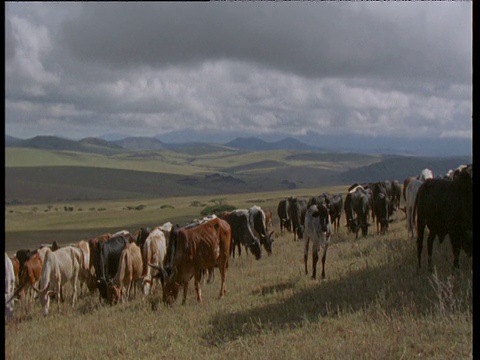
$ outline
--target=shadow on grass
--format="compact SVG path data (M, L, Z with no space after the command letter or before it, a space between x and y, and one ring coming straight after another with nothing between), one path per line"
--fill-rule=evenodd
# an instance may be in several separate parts
M471 261L462 256L462 269L451 277L451 257L445 255L443 263L437 256L437 268L442 269L441 274L428 274L425 268L417 272L412 251L408 256L399 254L397 258L377 267L369 266L367 261L364 269L356 270L345 269L344 273L337 276L332 280L316 281L315 285L302 284L306 279L299 278L272 286L266 286L252 292L252 296L275 296L271 304L253 308L243 311L218 314L211 320L209 332L204 334L204 338L210 345L219 345L226 342L234 341L242 337L267 331L299 328L306 323L320 322L322 318L338 318L345 314L363 312L368 317L377 315L388 316L409 316L416 319L439 313L439 309L447 304L451 313L459 312L467 314L472 312L472 290ZM437 287L440 281L451 287L449 294L440 294ZM310 275L304 275L311 282Z

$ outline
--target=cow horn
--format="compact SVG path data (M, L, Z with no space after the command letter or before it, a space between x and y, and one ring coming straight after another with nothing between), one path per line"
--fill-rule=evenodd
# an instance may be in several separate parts
M149 266L157 270L161 270L162 268L157 265L149 263L148 264Z
M35 285L32 284L32 288L38 293L42 293L46 291L49 285L48 282L42 289L38 289Z
M178 273L178 271L177 267L173 267L172 272L170 275L169 279L173 280L174 279L175 279Z

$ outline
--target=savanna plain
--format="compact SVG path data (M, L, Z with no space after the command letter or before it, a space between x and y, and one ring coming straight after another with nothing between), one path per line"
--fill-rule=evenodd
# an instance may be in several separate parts
M169 221L182 224L201 217L200 212L210 205L228 204L238 208L246 208L255 204L272 210L274 235L273 254L269 257L264 251L260 260L245 252L230 258L227 273L227 294L219 300L220 278L216 269L214 283L202 285L203 303L197 303L192 279L189 287L186 305L181 305L181 294L174 306L166 307L161 300L161 288L157 286L144 300L139 290L131 301L112 306L99 302L98 293L92 295L85 291L73 309L70 304L71 286L66 284L65 299L58 312L56 305L52 305L50 315L44 316L38 300L26 309L20 302L15 304L14 319L5 324L5 359L92 359L105 358L128 359L259 359L467 359L473 357L473 285L472 260L461 252L459 271L452 271L453 256L448 236L442 244L435 240L433 255L435 270L430 274L426 267L426 243L422 259L423 268L417 269L416 240L408 239L404 213L397 212L387 234L377 235L373 224L366 238L347 233L343 214L340 228L333 236L327 255L324 280L310 278L312 262L310 249L307 275L304 270L304 240L294 241L292 233L280 231L276 210L278 201L288 196L309 197L324 192L345 194L349 185L321 185L313 187L270 191L226 192L219 194L178 194L173 191L167 196L128 196L124 198L60 201L11 203L5 206L5 251L10 255L18 249L57 241L62 246L108 232L126 229L133 233L143 226L155 227ZM197 162L210 163L206 156ZM182 167L183 176L192 172ZM22 171L32 166L22 163ZM65 186L61 190L66 193L69 187Z

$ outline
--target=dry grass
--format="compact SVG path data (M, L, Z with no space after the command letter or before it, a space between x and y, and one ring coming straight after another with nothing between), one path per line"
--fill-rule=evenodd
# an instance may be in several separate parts
M448 238L440 246L436 240L434 247L435 274L430 275L425 268L417 272L415 243L408 241L403 216L385 236L373 235L357 240L343 229L335 236L327 255L326 279L314 281L303 270L303 241L293 242L292 234L280 234L277 224L273 255L257 261L243 252L241 257L230 260L227 276L227 294L222 300L217 299L220 284L218 271L214 283L203 285L204 303L197 304L192 281L186 305L182 306L178 300L171 309L162 306L159 292L142 301L140 296L126 304L111 306L99 304L97 295L81 297L75 310L68 303L70 289L66 289L67 301L61 305L60 314L54 305L48 317L44 317L38 302L27 314L16 304L15 320L5 326L5 359L91 359L105 358L128 359L185 359L279 359L410 359L414 358L447 359L472 358L472 262L462 252L460 260L461 270L452 275L452 256Z

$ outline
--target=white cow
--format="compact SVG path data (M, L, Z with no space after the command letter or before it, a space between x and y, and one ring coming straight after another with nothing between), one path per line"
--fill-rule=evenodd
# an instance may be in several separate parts
M44 264L43 262L41 282L43 287L42 289L34 288L34 290L39 293L39 297L42 305L44 308L44 315L48 315L50 300L50 295L56 293L57 295L57 302L58 310L60 307L60 298L62 291L62 286L68 282L72 284L73 289L72 300L72 307L75 307L76 297L76 289L77 281L80 270L80 265L82 261L83 255L82 251L78 247L68 246L53 252L49 249L45 252Z
M414 238L414 233L415 225L413 215L415 204L416 197L419 189L424 182L416 179L412 179L407 186L405 193L406 199L406 221L408 237L410 239Z
M14 305L14 301L12 298L14 293L15 287L15 275L13 265L11 260L5 252L5 316L7 320L10 320L13 316Z
M333 231L329 211L325 204L323 203L319 205L311 205L307 211L305 217L305 243L304 254L305 274L308 274L307 264L308 258L309 245L310 239L312 242L312 258L313 262L312 267L312 279L316 279L316 269L319 255L320 246L324 249L322 259L322 271L321 278L325 279L325 272L324 270L327 250L330 242Z
M160 227L156 227L151 231L144 244L142 249L143 271L143 279L142 288L144 296L148 295L153 284L153 278L158 270L153 269L149 264L155 265L157 267L163 268L164 259L166 255L166 239L164 233Z
M423 182L424 181L427 179L429 179L433 178L433 173L430 169L426 168L422 170L418 179Z

